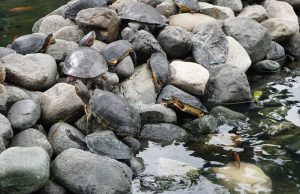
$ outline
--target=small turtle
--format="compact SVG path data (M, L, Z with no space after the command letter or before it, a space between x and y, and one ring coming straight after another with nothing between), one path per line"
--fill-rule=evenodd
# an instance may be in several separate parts
M117 40L119 41L115 41L107 45L101 52L101 53L105 58L109 65L115 65L124 58L129 55L130 55L134 63L136 63L136 56L135 51L134 51L130 42L126 40Z
M45 51L49 45L55 43L55 41L53 35L53 34L46 36L39 34L27 34L29 35L24 35L14 40L11 45L11 49L15 50L17 53L25 55L26 54L41 52L45 52Z
M152 76L154 83L156 91L159 92L165 84L166 85L169 81L171 72L169 63L167 58L164 54L160 52L157 52L152 54L149 61L148 62L151 68L152 72Z
M186 12L191 13L199 12L200 8L198 0L174 0L174 2L179 8L182 13Z

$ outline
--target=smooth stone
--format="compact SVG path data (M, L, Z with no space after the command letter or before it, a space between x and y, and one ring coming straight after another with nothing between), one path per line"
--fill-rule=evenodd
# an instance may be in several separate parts
M26 194L31 193L39 189L45 185L49 178L50 170L50 160L49 156L45 150L41 148L37 147L24 148L20 147L14 147L6 150L0 154L0 172L1 170L0 179L0 189L2 193L17 194Z
M5 116L0 113L0 153L5 150L5 146L8 145L8 144L10 140L13 136L13 131L11 125L9 121Z
M200 13L202 13L206 15L210 16L218 20L223 20L228 18L232 18L235 17L233 10L231 8L214 5L204 2L199 2L200 9Z
M158 41L164 51L169 55L176 57L184 56L186 54L190 51L192 47L191 38L191 33L178 26L167 26L160 32L157 38Z
M132 3L136 3L138 1L136 0L116 0L116 1L112 3L111 7L117 11L118 12L119 12L125 7Z
M15 50L8 48L4 47L0 47L0 59L6 56L11 54L15 54L17 52Z
M79 11L76 17L76 24L81 28L86 30L87 31L91 31L91 30L95 31L98 36L98 39L102 41L109 42L115 41L117 39L119 30L119 22L118 15L116 11L108 8L101 7L97 7L95 8L90 8Z
M49 15L51 16L46 16L43 20L41 24L39 29L39 33L48 34L49 34L53 33L66 26L71 26L75 23L68 19L66 19L62 16L58 15Z
M163 2L162 2L156 6L156 11L157 9L159 13L160 11L160 14L166 17L168 17L175 14L177 10L176 4L175 4L173 0L167 0Z
M133 104L140 101L146 104L154 104L156 100L157 95L155 91L155 87L152 78L152 74L147 64L143 64L143 65L136 67L134 72L130 77L126 79L118 85L118 87L113 90L114 92L115 93L124 98L131 104Z
M245 49L249 55L253 63L261 60L264 58L271 48L271 36L268 30L260 24L254 20L247 18L239 17L234 18L225 20L224 27L223 25L223 30L227 36L231 36L232 37L240 43Z
M69 190L77 194L88 193L104 193L108 194L123 193L130 193L131 188L132 172L128 166L124 164L113 159L88 152L81 150L72 148L65 151L56 157L51 167L51 171L58 182L63 186Z
M7 94L7 99L6 106L9 107L16 102L22 100L26 99L30 99L30 97L25 91L20 88L13 86L5 86Z
M284 47L287 53L291 55L295 58L296 61L300 61L300 34L297 34L289 38L288 39L284 45Z
M264 73L274 73L280 70L281 66L278 62L270 60L262 60L264 61L260 61L256 63L251 66L251 70L255 71L253 72Z
M113 132L108 130L104 130L106 131L98 131L91 134L87 135L85 139L88 147L92 153L98 154L100 155L107 156L114 159L129 159L133 156L133 152L132 151L129 147L119 140L117 138Z
M115 69L115 73L121 78L126 78L132 75L134 71L134 64L130 56L127 56L119 62L116 66Z
M171 70L171 76L170 83L175 86L183 90L192 94L198 95L202 95L204 92L207 83L209 78L209 71L200 65L196 63L190 62L177 61L175 60L170 64Z
M53 152L52 148L46 136L40 132L35 129L31 128L29 128L14 135L14 136L11 141L10 146L11 147L40 147L44 149L49 155L51 157Z
M141 120L142 125L146 124L161 123L176 123L177 121L177 116L175 112L171 109L168 108L161 104L148 104L138 103L134 105L134 108L139 112Z
M179 26L188 31L192 32L195 26L201 24L214 22L215 20L213 17L198 13L190 14L192 13L183 13L179 14L173 15L168 18L170 27L171 26Z
M220 6L227 7L231 8L233 11L240 12L242 10L243 6L242 1L240 0L229 0L231 1L225 0L213 0L213 4L216 5Z
M131 169L133 174L133 177L137 177L140 174L145 170L145 167L143 159L139 157L133 157L129 160L128 165Z
M269 52L267 53L266 58L266 59L271 60L279 60L284 58L285 56L285 51L283 47L279 44L276 42L272 41L271 48Z
M78 44L70 41L61 40L59 39L55 39L56 43L55 44L51 44L46 50L46 54L47 54L51 55L57 62L65 61L64 60L69 53L73 50L78 47Z
M77 25L73 25L71 26L66 26L58 30L53 34L55 39L59 39L67 41L75 42L78 43L85 34Z
M104 90L110 91L118 85L120 80L119 79L118 75L116 73L112 73L108 71L102 74L102 76L106 79L102 81L102 83Z
M234 111L228 108L221 106L217 106L213 108L210 111L210 115L211 115L217 118L220 117L225 117L226 119L239 120L246 120L246 116L243 114L239 112Z
M48 124L53 124L57 122L62 120L66 122L69 121L74 121L82 114L83 110L83 102L78 96L75 91L75 87L69 84L63 83L58 83L51 88L41 94L39 101L41 106L42 112L42 121Z
M190 138L190 134L182 128L176 125L169 123L160 123L158 124L145 124L142 128L140 134L140 138L147 139L152 141L161 142L181 141L184 141Z
M252 19L258 21L256 22L261 22L269 18L267 12L263 6L259 5L249 5L245 7L244 7L242 11L241 11L237 17L244 17Z
M95 49L99 52L101 53L101 52L107 45L107 44L98 40L95 40L93 45L91 47Z
M30 99L25 99L17 102L12 105L9 110L7 118L8 118L13 128L19 131L22 130L29 128L36 124L39 119L40 119L41 115L41 109L39 105L34 101Z
M204 134L212 133L216 133L218 130L217 131L218 125L218 120L213 116L209 115L205 115L205 116L196 119L184 124L182 127L190 133L198 137Z
M48 67L43 64L40 64L32 60L28 57L24 57L23 55L17 54L12 54L2 58L1 61L4 65L6 69L6 80L11 83L22 86L30 90L38 90L47 88L50 85L48 84L53 82L54 66L52 66ZM49 65L50 62L45 63Z
M294 7L296 11L298 8L299 10L300 5L300 1L298 0L281 0L288 3Z
M43 189L41 189L35 193L33 194L72 194L68 191L62 186L52 180L50 180L41 188Z
M70 148L84 149L87 147L86 146L79 142L77 142L71 139L68 135L68 130L72 133L79 137L79 138L84 139L85 135L73 126L63 122L60 122L53 125L52 126L49 131L48 135L48 139L52 147L53 151L53 155L56 156L63 152L64 151L69 149Z
M6 89L4 85L0 84L0 113L4 113L3 114L5 113L7 109L6 105L7 99L8 98Z

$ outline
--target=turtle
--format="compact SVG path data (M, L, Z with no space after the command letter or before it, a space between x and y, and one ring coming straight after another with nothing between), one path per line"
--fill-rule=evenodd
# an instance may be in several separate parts
M198 0L174 0L174 2L179 8L182 13L186 12L191 13L199 12L200 10L200 8Z
M165 84L166 85L169 81L171 72L169 63L167 58L166 55L160 52L157 52L153 53L148 61L148 63L152 71L152 76L154 83L156 91L157 92L159 92Z
M187 93L171 85L166 85L162 90L158 98L157 102L162 104L167 107L174 107L180 110L181 111L197 117L202 117L206 114L208 114L208 111L198 98Z
M107 63L104 57L96 50L90 47L93 43L96 37L96 33L92 31L83 37L79 43L79 47L75 49L66 57L64 65L62 70L64 74L68 75L68 82L71 83L78 79L82 79L86 83L89 85L89 88L95 87L103 87L103 80L107 79L106 75L104 74L108 69Z
M45 51L49 45L55 43L55 41L52 33L47 36L39 34L28 34L19 37L13 41L10 47L18 53L24 55L32 53L42 52L46 52Z

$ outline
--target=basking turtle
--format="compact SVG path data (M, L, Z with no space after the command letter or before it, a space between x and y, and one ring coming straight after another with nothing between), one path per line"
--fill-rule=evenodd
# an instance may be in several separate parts
M24 35L14 40L11 45L11 49L15 50L17 53L25 55L27 54L41 52L45 52L45 51L49 45L55 43L55 41L53 35L53 34L46 36L39 34L27 34L29 35Z
M174 3L179 7L180 11L184 13L185 12L192 13L199 12L200 8L198 0L174 0Z

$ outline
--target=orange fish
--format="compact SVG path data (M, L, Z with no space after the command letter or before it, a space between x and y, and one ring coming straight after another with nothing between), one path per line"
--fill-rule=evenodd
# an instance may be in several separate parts
M234 161L238 164L238 168L240 168L240 159L239 155L236 151L232 151L232 155L233 161Z
M16 7L9 9L10 14L11 13L15 13L22 12L26 11L33 10L33 7L29 6L18 6L20 7Z

